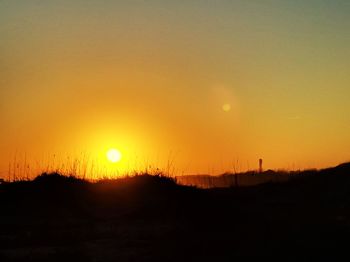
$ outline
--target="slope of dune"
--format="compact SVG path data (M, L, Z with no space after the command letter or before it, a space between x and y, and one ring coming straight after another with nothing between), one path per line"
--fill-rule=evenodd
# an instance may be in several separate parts
M116 180L107 180L94 183L53 174L40 176L33 181L0 184L0 203L1 207L0 224L0 261L192 261L227 261L238 258L268 257L286 261L308 256L333 259L348 254L347 240L350 232L350 163L333 168L301 174L285 183L268 183L257 186L232 188L202 189L177 185L172 179L164 177L144 175Z

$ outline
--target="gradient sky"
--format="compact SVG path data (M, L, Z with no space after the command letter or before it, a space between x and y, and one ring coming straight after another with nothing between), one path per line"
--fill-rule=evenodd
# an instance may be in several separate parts
M145 1L120 1L64 0L56 1L22 0L2 0L0 6L0 176L6 177L9 163L17 156L41 163L55 154L63 159L69 155L80 154L103 155L108 148L116 147L123 152L123 160L119 165L125 170L145 163L163 168L170 159L178 172L216 174L234 169L256 169L259 157L264 159L265 168L282 168L289 169L323 167L350 160L350 0L288 0Z

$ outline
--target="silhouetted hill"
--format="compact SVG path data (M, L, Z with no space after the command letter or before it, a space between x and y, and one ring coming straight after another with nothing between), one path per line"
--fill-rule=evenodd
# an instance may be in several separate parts
M348 163L344 163L332 168L326 169L323 170L323 171L335 173L342 174L350 174L350 162Z
M47 174L48 173L43 173L35 178L33 181L34 183L43 185L48 186L60 186L72 183L78 184L76 183L85 183L87 182L83 180L75 177L73 176L65 176L57 173L53 173Z
M256 186L204 189L176 185L174 180L166 177L145 175L113 180L103 180L93 183L71 177L65 177L58 174L44 174L31 181L10 183L0 185L0 261L200 261L230 261L251 258L268 258L272 260L294 261L307 258L336 260L342 256L349 257L347 241L350 230L350 163L319 171L313 170L295 173L292 178L285 182L270 182ZM272 176L277 174L269 171Z
M291 180L299 179L305 177L309 178L315 175L326 174L336 174L340 175L349 173L349 163L345 163L335 167L329 168L322 170L318 170L314 169L301 171L281 171L267 170L261 173L255 171L251 171L240 173L233 174L229 173L222 174L221 176L199 175L188 175L178 176L177 179L180 184L197 186L201 188L212 188L239 187L244 187L255 186L268 183L284 183Z

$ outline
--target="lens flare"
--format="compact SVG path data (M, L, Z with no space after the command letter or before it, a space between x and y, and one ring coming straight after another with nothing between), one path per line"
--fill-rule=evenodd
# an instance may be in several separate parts
M231 109L231 105L227 103L222 105L222 110L226 112L229 112Z

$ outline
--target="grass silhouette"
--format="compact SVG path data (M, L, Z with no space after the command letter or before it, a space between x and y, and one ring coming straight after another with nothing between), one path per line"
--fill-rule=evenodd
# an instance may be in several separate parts
M204 189L180 185L173 179L160 174L156 175L143 174L117 179L104 179L94 182L71 176L65 176L57 173L43 174L30 181L20 181L0 184L0 203L1 207L0 224L0 261L198 261L231 261L236 259L265 257L286 261L309 257L335 260L344 255L348 257L347 241L350 228L350 164L346 163L329 169L298 172L286 181L269 182L254 186Z

